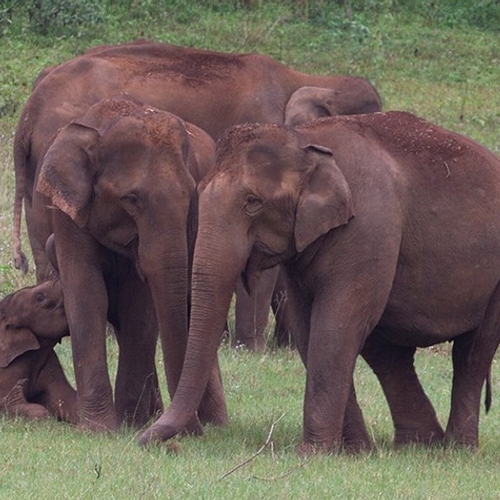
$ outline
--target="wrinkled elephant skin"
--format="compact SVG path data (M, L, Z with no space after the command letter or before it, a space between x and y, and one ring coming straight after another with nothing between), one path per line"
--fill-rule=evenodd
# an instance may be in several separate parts
M198 236L194 254L192 282L192 307L188 346L179 385L170 407L142 436L141 443L166 439L182 428L203 392L237 276L243 271L250 282L254 273L281 262L286 272L293 309L298 312L295 342L307 369L301 453L335 452L341 447L344 418L358 411L351 389L356 359L361 350L383 383L400 441L407 439L412 416L401 412L414 396L423 406L411 405L430 441L434 432L439 440L440 427L413 370L413 349L453 340L453 380L450 415L443 439L471 448L477 445L481 391L499 342L500 296L500 159L475 142L406 113L392 112L321 119L293 130L271 125L236 126L218 143L217 167L200 185ZM403 393L403 407L395 407L399 391ZM417 394L404 394L409 387Z
M255 122L266 123L283 123L286 104L293 93L302 87L309 86L333 89L351 96L355 87L361 99L353 103L352 112L361 113L380 108L380 99L375 89L365 80L353 77L308 75L291 69L269 57L256 54L236 54L220 53L139 40L124 45L96 47L77 57L42 72L34 85L33 91L21 114L14 141L14 159L16 179L16 191L14 211L14 257L17 267L27 270L27 261L21 250L20 230L22 202L24 198L28 233L36 268L37 280L41 281L51 274L52 267L43 247L52 232L72 232L72 222L83 221L88 214L76 212L70 222L57 215L53 218L49 200L34 189L43 157L58 131L87 112L90 107L99 101L124 93L157 109L169 111L208 132L214 139L218 139L227 128L239 123ZM97 407L109 407L102 401L110 399L110 387L106 381L104 361L104 342L100 341L98 363L83 362L78 353L85 341L72 331L77 327L76 319L70 319L72 343L76 343L75 364L82 376L77 378L78 393L86 400L91 393ZM80 240L82 252L86 253L94 266L110 268L107 253ZM113 427L116 419L111 415L106 419L89 410L84 412L97 428ZM144 302L139 324L129 326L130 331L150 325L151 312ZM129 272L125 263L119 265L115 272L121 277ZM102 331L104 323L92 320L96 331ZM89 287L95 290L101 278L96 277ZM69 308L77 308L78 302L70 298ZM94 134L90 129L87 133L89 142ZM93 306L90 296L86 307ZM105 303L99 317L104 316ZM130 242L120 241L118 247ZM52 227L57 222L59 229Z
M84 115L62 128L45 155L36 187L58 210L53 210L54 240L58 267L64 288L66 311L71 331L79 405L80 426L94 430L114 430L120 422L142 427L161 408L155 365L155 349L159 327L169 391L173 395L181 369L187 334L187 315L189 247L193 248L195 229L189 214L196 184L213 163L215 144L208 134L170 113L158 110L125 95L97 102ZM212 382L208 386L207 397L199 408L200 419L222 425L227 419L225 403L216 361ZM115 392L116 416L112 405L111 388L106 366L105 331L107 319L114 325L119 348L119 361ZM194 412L186 429L190 432L202 432Z

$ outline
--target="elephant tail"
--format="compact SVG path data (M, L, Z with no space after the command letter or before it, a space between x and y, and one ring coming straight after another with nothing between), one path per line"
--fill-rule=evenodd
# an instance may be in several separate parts
M486 381L485 402L485 407L486 413L488 413L490 409L492 401L491 379L491 366L486 377Z
M21 247L21 231L22 209L26 186L27 164L28 155L27 150L26 137L23 125L24 112L21 116L14 140L14 157L15 179L14 217L13 226L13 250L15 267L25 273L28 271L28 261Z

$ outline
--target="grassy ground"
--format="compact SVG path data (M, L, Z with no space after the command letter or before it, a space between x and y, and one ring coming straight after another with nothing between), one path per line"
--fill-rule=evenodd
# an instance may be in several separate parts
M392 433L390 417L376 380L364 363L360 361L356 374L358 396L376 447L372 453L358 456L316 457L305 462L294 455L301 433L301 406L304 371L297 356L285 350L265 355L253 355L222 346L221 359L231 421L225 429L208 428L202 438L184 438L173 445L144 450L138 449L134 432L125 430L115 436L100 436L81 434L69 426L56 423L35 423L0 419L2 459L0 463L0 498L67 499L177 498L210 499L234 498L313 499L335 498L342 499L498 499L498 458L500 454L500 438L498 426L498 406L494 405L491 415L482 417L480 451L474 453L461 450L412 448L396 450L391 445ZM447 417L451 375L449 357L442 352L420 352L417 361L417 368L442 421ZM65 343L59 350L63 359L69 356L69 344ZM494 389L497 394L499 374L495 364Z
M294 452L300 438L304 372L296 353L285 350L260 356L221 347L221 359L231 421L225 430L209 428L202 439L184 438L174 445L145 450L137 448L135 434L128 429L115 436L83 435L71 427L56 423L35 423L0 419L0 498L140 499L167 498L219 499L224 498L281 498L487 499L499 498L497 474L500 451L499 409L495 397L491 414L481 418L479 451L410 448L395 451L391 445L392 429L387 407L374 377L361 360L355 374L358 396L376 446L374 452L356 457L318 457L303 463ZM81 25L74 37L33 35L26 23L9 27L0 21L0 50L3 56L0 65L0 295L34 282L33 273L23 277L11 267L11 210L14 187L11 152L16 119L37 73L46 65L58 63L96 44L120 42L140 37L217 50L260 51L302 70L324 74L343 73L368 77L379 88L386 109L406 109L473 138L499 153L500 92L500 34L454 20L444 10L432 15L430 2L424 16L396 9L395 2L364 2L373 9L355 10L349 14L344 5L324 0L300 2L292 9L294 2L266 3L254 0L252 10L222 8L217 1L204 2L212 8L186 2L164 2L165 8L151 12L140 8L153 2L129 1L127 18L117 9L104 25ZM444 425L448 416L451 381L451 365L447 348L418 353L417 369ZM69 342L67 338L57 349L72 378ZM493 397L499 393L499 370L496 362L493 368ZM116 364L116 349L111 339L109 351L112 372ZM319 14L327 7L335 11L328 16ZM246 464L259 450L269 437L269 444Z

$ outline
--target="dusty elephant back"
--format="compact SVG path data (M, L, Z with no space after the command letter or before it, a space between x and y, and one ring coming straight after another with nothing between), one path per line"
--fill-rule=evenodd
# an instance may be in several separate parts
M407 113L390 112L382 114L329 118L297 129L303 141L319 143L331 149L334 158L353 190L355 216L351 225L365 227L366 235L363 239L369 242L370 228L377 227L379 232L390 230L391 235L396 234L397 266L390 299L380 324L397 332L402 338L414 328L422 332L440 331L441 341L477 328L489 299L500 278L500 261L497 250L500 246L500 159L492 153L474 141ZM436 343L436 337L420 335L418 344L409 333L406 343L424 346ZM411 329L405 319L411 316L410 311L419 311L418 315L413 314ZM440 311L439 319L429 323L436 309ZM464 314L464 297L467 297L468 314ZM432 303L428 299L430 292L435 299ZM480 265L477 255L482 255Z

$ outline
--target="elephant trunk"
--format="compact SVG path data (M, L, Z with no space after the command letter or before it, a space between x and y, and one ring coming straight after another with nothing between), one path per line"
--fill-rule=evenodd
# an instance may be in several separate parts
M225 324L237 278L244 269L248 257L249 251L241 247L237 249L228 242L239 241L235 234L224 236L224 229L200 223L193 261L191 314L187 348L181 377L171 405L167 410L141 437L140 443L145 444L151 441L163 441L181 432L192 414L198 407L208 382L213 364L216 360L219 343Z
M182 363L186 347L188 328L188 251L184 217L175 224L170 214L169 225L155 223L164 229L162 234L157 234L153 231L143 231L142 236L147 234L152 236L140 237L138 252L140 270L146 277L150 287L156 311L169 394L172 398L175 392L182 368Z

